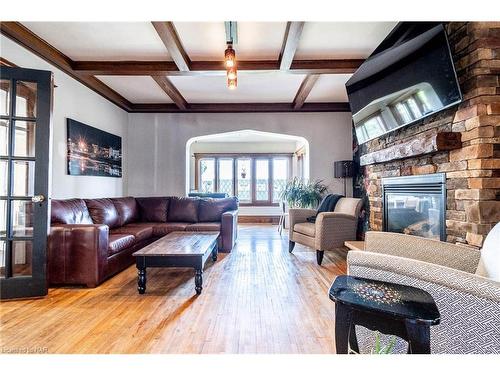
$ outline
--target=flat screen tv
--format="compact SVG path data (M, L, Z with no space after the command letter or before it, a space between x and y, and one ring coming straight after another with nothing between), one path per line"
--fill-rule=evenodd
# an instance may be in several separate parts
M360 67L346 83L347 91L358 143L361 144L394 130L413 123L421 119L461 102L462 98L454 67L445 29L441 23L431 23L403 22L398 24L365 62Z

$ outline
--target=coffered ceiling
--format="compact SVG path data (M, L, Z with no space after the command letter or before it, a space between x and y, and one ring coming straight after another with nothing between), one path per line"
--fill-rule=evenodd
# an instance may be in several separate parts
M224 22L111 22L107 23L89 22L1 22L0 29L2 33L58 67L122 108L130 112L193 112L312 111L348 111L345 83L364 60L395 26L395 22L333 23L315 22L237 22L238 42L235 46L238 68L238 86L236 90L229 90L226 83L223 57L226 39Z

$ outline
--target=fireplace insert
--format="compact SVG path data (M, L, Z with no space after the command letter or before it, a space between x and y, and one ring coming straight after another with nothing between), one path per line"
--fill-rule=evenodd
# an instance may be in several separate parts
M444 173L424 175L386 178L382 179L383 208L384 212L383 219L383 227L384 231L401 233L437 239L442 241L446 241L445 215L446 205L446 179Z

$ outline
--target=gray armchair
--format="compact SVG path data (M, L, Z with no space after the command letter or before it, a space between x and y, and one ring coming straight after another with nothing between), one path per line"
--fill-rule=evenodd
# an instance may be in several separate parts
M293 208L289 209L289 253L293 251L296 242L310 247L316 250L317 260L318 265L321 265L323 259L324 251L342 247L346 240L356 240L356 234L358 219L362 204L361 199L353 198L341 198L336 204L334 212L323 212L318 215L315 223L311 223L307 222L306 218L316 214L316 210L308 209L301 209Z
M350 275L414 286L425 290L433 296L441 314L441 324L431 327L431 353L463 354L468 353L500 353L500 283L475 274L481 254L478 250L425 238L394 233L376 232L366 232L364 251L349 251L348 256L348 271ZM370 348L375 340L374 333L362 327L356 327L357 336L361 352L369 352ZM404 342L400 341L397 346L400 350L404 350Z

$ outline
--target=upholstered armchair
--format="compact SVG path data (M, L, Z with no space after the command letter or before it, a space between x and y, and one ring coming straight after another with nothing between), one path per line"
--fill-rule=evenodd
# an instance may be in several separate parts
M441 321L439 325L431 327L431 352L456 354L473 353L500 353L500 283L490 278L479 276L477 269L481 254L478 250L425 238L394 233L378 232L367 232L365 238L365 249L361 251L349 251L348 256L348 271L349 275L414 286L425 290L433 296L441 315ZM368 353L375 342L374 333L362 327L356 327L357 337L361 352ZM500 244L496 239L491 242L496 251L500 251ZM397 346L401 350L405 349L405 344L401 339Z
M293 251L296 242L310 247L316 250L317 260L318 265L321 265L324 255L324 251L342 247L346 240L356 240L356 234L358 219L362 204L362 200L355 198L341 198L337 203L333 212L325 212L318 214L315 223L307 222L307 218L316 214L316 210L310 209L303 209L293 208L289 209L289 253Z

